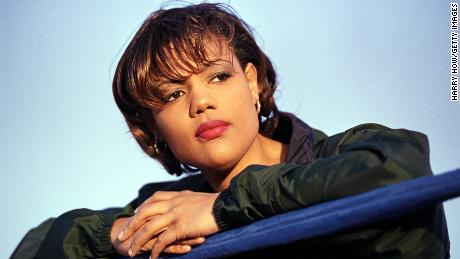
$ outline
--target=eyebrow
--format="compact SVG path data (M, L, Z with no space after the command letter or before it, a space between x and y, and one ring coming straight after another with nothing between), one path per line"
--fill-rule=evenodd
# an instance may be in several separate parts
M157 85L158 88L166 84L182 84L187 80L189 76L185 77L183 78L185 79L167 79L159 81L159 82ZM212 63L208 65L202 65L205 67L198 73L201 73L207 69L220 65L222 65L222 63L230 64L233 69L233 62L231 62L228 60L223 59L219 59L217 60L216 60Z

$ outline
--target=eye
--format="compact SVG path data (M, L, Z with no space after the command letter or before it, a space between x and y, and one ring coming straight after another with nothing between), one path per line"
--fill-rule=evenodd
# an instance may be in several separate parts
M210 83L221 82L222 82L226 80L231 77L231 74L227 72L221 72L213 76L211 80L210 79Z
M171 102L175 100L185 94L184 93L182 90L177 90L179 91L175 91L168 96L167 101L167 102Z

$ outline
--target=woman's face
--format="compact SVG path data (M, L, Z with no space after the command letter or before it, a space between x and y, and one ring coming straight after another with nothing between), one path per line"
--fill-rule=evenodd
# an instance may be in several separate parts
M155 134L165 141L176 157L182 162L199 168L203 170L211 170L224 171L233 168L245 155L257 137L259 126L257 112L255 106L258 99L257 72L254 66L250 63L243 69L232 51L224 43L218 62L213 65L206 67L199 74L193 74L183 82L164 82L159 87L160 91L166 96L168 101L161 110L155 110L153 113L157 129L154 130Z

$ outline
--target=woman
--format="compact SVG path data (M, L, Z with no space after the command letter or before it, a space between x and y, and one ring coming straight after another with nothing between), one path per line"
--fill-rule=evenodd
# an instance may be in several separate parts
M428 142L424 134L407 130L395 130L376 124L363 124L331 137L311 128L292 114L278 112L273 95L276 88L276 74L268 58L257 45L248 26L226 7L218 4L200 4L154 12L142 25L125 51L118 65L113 82L115 99L133 135L146 153L161 163L169 173L177 175L201 171L174 182L148 184L141 189L138 197L125 208L94 211L83 209L67 212L52 222L41 226L47 237L36 246L36 257L43 258L113 257L119 254L133 256L144 251L151 251L152 258L156 258L161 252L186 253L195 245L201 244L206 236L240 226L266 217L329 200L366 191L397 182L430 174ZM282 253L284 257L336 258L340 257L443 258L449 255L448 237L442 206L437 206L421 212L377 225L373 225L334 235L246 254L250 258Z

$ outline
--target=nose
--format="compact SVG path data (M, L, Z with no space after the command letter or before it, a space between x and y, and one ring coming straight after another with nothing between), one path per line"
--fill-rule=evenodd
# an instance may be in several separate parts
M211 89L204 86L194 86L196 87L191 87L191 91L190 96L191 100L190 101L189 115L193 118L200 115L202 113L204 113L209 110L213 110L217 108L217 103L215 98L214 97Z

